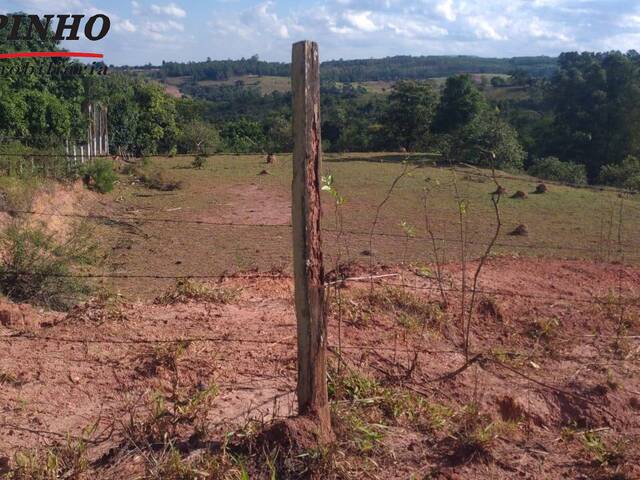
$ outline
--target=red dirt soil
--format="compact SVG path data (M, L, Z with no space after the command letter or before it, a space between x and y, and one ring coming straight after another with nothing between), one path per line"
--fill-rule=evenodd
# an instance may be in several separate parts
M613 478L610 472L627 475L619 478L640 478L640 321L639 317L640 269L609 264L541 259L490 258L480 278L478 300L496 302L502 320L484 312L475 316L471 331L471 364L464 369L459 320L461 268L456 265L445 266L443 283L449 302L443 322L415 332L400 325L393 309L381 313L374 310L366 325L355 322L331 305L329 341L333 351L340 345L346 362L387 384L397 384L457 410L472 402L478 404L481 412L495 421L521 419L515 431L497 437L488 456L481 461L463 460L452 454L451 438L425 435L406 426L388 426L383 442L384 454L377 460L377 478L402 479L411 477L462 479L491 478ZM0 456L11 458L16 451L63 439L68 434L82 436L82 429L95 421L99 425L96 443L90 445L90 458L96 461L123 442L123 427L132 412L143 412L150 393L163 387L168 372L152 365L159 352L170 340L191 339L179 365L181 385L217 385L220 391L206 420L221 435L249 417L267 418L295 414L295 322L291 279L285 278L236 278L222 280L222 286L242 289L239 298L227 305L198 302L168 305L91 302L63 315L31 314L31 321L1 324ZM381 265L376 274L401 273L374 282L376 292L397 284L420 299L436 302L442 300L436 280ZM624 462L602 466L590 458L580 438L590 430L624 449ZM121 478L132 466L97 463L91 478ZM337 290L346 303L371 289L369 282L350 282ZM469 265L467 284L472 281L473 263ZM569 430L576 436L573 440L564 438ZM621 297L629 305L619 306Z

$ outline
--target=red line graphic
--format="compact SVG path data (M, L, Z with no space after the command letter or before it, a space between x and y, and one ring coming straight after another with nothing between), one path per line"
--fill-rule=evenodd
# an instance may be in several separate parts
M71 57L94 58L103 58L103 54L96 53L78 52L18 52L12 53L0 54L0 59L21 58L38 58L45 57L49 58L60 57Z

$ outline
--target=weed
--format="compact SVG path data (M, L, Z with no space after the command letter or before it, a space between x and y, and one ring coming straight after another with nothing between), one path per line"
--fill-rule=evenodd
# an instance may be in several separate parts
M519 352L507 351L503 347L493 347L489 350L489 354L493 356L497 360L501 363L512 366L518 368L524 366L526 362L529 357L524 353Z
M381 388L377 381L353 371L343 374L336 374L330 370L328 385L329 397L333 400L344 400L353 402L357 401L361 402L376 396L380 393Z
M548 343L552 341L556 337L557 333L560 323L557 318L543 318L535 320L530 326L529 333L534 339L544 341Z
M597 462L601 466L605 466L618 465L622 463L625 457L624 450L624 446L621 442L612 447L608 446L601 436L594 432L584 432L582 439L582 443L584 448L589 454L593 460Z
M10 226L0 238L0 249L3 253L0 265L0 291L13 301L34 303L58 310L66 310L81 296L89 293L91 289L84 279L74 277L73 272L74 267L97 263L97 244L90 239L91 231L86 228L88 224L79 224L66 242L58 243L53 236L37 228Z
M368 293L365 298L371 307L376 307L386 311L391 311L396 312L398 322L405 327L414 328L420 326L425 326L431 324L440 324L443 317L443 312L439 305L434 303L428 302L409 292L399 287L391 287L387 286L380 290L376 290Z
M217 304L228 304L236 300L242 290L238 288L213 287L187 279L179 279L173 290L156 299L156 303L161 304L168 304L185 303L190 301L203 302L207 302Z
M217 386L180 388L175 383L168 395L159 391L154 393L148 406L146 418L139 418L132 412L124 428L125 434L131 446L135 448L142 448L146 447L155 448L161 447L168 448L175 442L180 432L187 429L193 431L192 438L196 439L203 438L206 433L206 413L218 392Z
M457 428L452 436L455 440L454 450L451 455L453 460L462 463L479 459L486 459L491 457L491 450L494 442L498 434L497 423L493 423L488 415L480 414L477 404L470 404L465 406L462 410L456 417Z
M5 478L9 480L56 480L61 478L70 479L80 479L85 477L89 464L87 456L87 446L86 441L79 439L72 439L68 437L65 443L55 445L47 449L40 449L21 451L15 454L14 459L15 465ZM95 430L95 425L85 429L84 434L91 435Z

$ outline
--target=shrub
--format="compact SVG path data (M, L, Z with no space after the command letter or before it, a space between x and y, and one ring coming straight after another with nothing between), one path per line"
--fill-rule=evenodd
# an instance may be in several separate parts
M199 155L195 156L193 161L192 162L192 167L198 169L202 169L206 165L208 158L206 155L202 154L197 154Z
M113 190L114 184L117 179L117 175L114 171L112 161L105 159L99 159L94 162L90 163L83 167L82 173L85 184L90 188L101 193L107 193Z
M587 183L587 172L585 166L568 161L562 161L555 157L545 157L535 161L533 165L529 168L528 173L532 175L543 179L568 183L583 185Z
M600 183L624 188L632 190L640 191L640 159L632 156L628 156L620 164L616 165L612 164L603 166L600 173L599 179Z
M88 284L81 279L71 277L74 266L95 263L97 246L90 239L90 232L84 223L75 228L70 237L63 243L59 243L49 234L40 229L11 225L0 238L0 250L2 257L0 264L0 292L12 300L19 302L28 302L61 311L66 310L81 296L90 292Z

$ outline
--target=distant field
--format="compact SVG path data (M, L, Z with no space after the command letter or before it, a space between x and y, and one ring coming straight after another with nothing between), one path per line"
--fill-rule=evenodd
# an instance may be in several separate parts
M183 189L167 193L150 190L123 177L120 185L111 195L120 213L139 218L134 229L120 225L104 227L104 234L113 248L110 263L111 270L172 275L211 274L253 268L290 267L290 193L291 171L290 156L283 155L276 166L266 165L261 155L225 155L212 157L203 170L187 168L192 159L188 157L154 159L149 169L162 169L167 176L182 182ZM455 178L460 196L465 199L468 246L467 255L478 256L485 248L495 228L495 217L491 204L491 193L496 188L491 180L473 175L475 170L461 168L458 172L429 165L411 167L411 174L401 180L380 213L371 248L368 236L378 205L403 167L397 154L363 154L326 155L323 171L334 176L334 186L346 200L341 209L344 234L336 241L336 221L331 197L326 193L323 198L326 260L329 266L335 263L338 252L342 261L350 259L367 264L372 260L367 251L373 250L375 262L394 264L404 261L420 264L433 260L431 241L426 240L422 189L430 185L429 208L434 235L447 241L437 241L441 256L448 262L458 261L460 253L459 212L452 184ZM621 200L616 193L551 185L546 195L530 194L526 200L508 198L518 189L531 194L536 185L535 179L520 177L515 180L500 180L509 193L499 202L503 228L494 253L506 255L617 260L618 213ZM639 261L640 227L640 201L636 197L625 200L622 228L625 261L635 263ZM521 223L529 229L528 237L507 235ZM406 239L401 221L415 230L417 238ZM144 218L179 220L187 223L147 223ZM437 162L437 157L413 156L411 161ZM119 282L113 286L127 290L127 283ZM157 291L151 281L146 288Z
M226 80L218 81L209 80L199 81L198 84L202 86L233 85L238 82L242 82L246 88L255 86L259 87L262 94L266 95L276 91L284 93L291 90L289 77L263 76L245 75L247 76L242 76L232 77Z
M214 81L216 80L207 80L199 81L198 84L202 86L211 86L234 85L238 82L242 82L245 87L259 87L262 94L266 95L276 91L283 93L290 92L290 77L245 75L232 77L226 80ZM369 93L376 94L385 94L389 92L395 82L393 81L368 81L364 82L353 82L350 84L356 88L361 87L366 88ZM167 90L170 94L175 95L176 88L189 81L190 77L186 76L180 77L168 77L163 82L172 88ZM518 87L510 87L495 89L489 84L486 90L490 96L492 92L499 92L494 95L511 97L512 88L522 92L522 89ZM489 82L491 78L496 76L505 78L509 78L509 75L499 74L470 73L479 84L485 77ZM436 87L442 86L446 80L446 77L437 77L435 78L425 79L433 82ZM343 82L335 82L339 85L343 85Z

